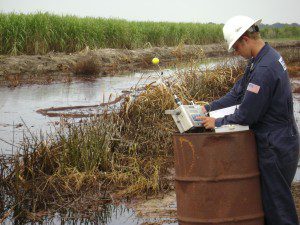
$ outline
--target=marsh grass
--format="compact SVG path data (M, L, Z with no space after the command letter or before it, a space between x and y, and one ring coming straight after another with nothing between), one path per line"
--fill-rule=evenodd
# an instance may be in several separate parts
M283 58L286 64L287 64L289 76L291 78L298 79L300 76L300 46L296 46L292 48L287 48L279 49L279 51ZM299 93L299 90L297 89L293 91L296 93Z
M283 58L285 62L286 63L290 65L297 63L299 64L300 60L300 46L296 46L294 47L279 49L279 51Z
M88 46L92 49L99 48L120 48L125 49L144 48L146 43L151 46L175 46L180 43L191 44L205 44L218 42L222 41L221 25L211 24L181 23L155 22L131 22L120 19L115 19L93 18L89 17L81 18L73 16L59 16L46 13L26 14L18 14L12 13L8 14L0 13L0 54L44 54L51 51L60 52L73 52L80 51Z
M176 46L180 44L195 45L199 45L223 42L222 25L210 23L205 24L195 23L150 22L146 22L128 21L120 19L115 19L93 18L89 17L81 18L74 16L60 16L47 13L23 14L9 13L11 14L0 13L0 54L9 54L13 55L24 54L44 54L52 51L57 52L67 52L67 53L80 51L88 47L92 49L101 48L113 48L128 49L145 48L151 46ZM300 27L287 26L282 28L277 28L265 27L261 29L262 37L267 38L277 39L280 38L290 38L299 39L300 35Z
M267 26L265 26L259 30L263 38L264 37L266 39L280 39L284 40L291 39L299 40L300 34L300 28L296 26L286 26L279 28Z

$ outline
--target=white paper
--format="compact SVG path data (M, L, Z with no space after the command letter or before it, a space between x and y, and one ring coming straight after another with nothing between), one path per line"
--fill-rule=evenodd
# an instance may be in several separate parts
M221 118L227 115L233 114L235 111L239 106L240 105L237 105L233 106L217 110L209 112L210 117L217 118Z
M220 127L216 127L215 130L216 133L233 132L235 132L249 130L249 126L244 126L236 124L227 124L229 125L224 125Z

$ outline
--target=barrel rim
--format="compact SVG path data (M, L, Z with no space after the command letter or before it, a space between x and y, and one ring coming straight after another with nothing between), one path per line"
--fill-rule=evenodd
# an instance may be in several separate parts
M245 215L236 217L222 218L200 219L202 218L191 218L182 216L178 216L178 220L183 222L198 223L216 223L233 222L237 222L255 220L260 220L264 218L264 213L262 212L258 213L257 213L249 215Z
M196 133L183 133L175 132L174 131L173 136L193 136L198 135L213 136L211 135L217 136L221 136L240 133L245 133L254 134L252 130L243 130L245 131L240 131L226 132L222 132L218 133L212 132Z
M180 182L217 182L221 181L222 182L226 181L235 180L252 179L260 176L260 172L259 171L257 172L249 173L245 174L227 175L222 175L213 177L187 176L179 176L175 175L174 180Z

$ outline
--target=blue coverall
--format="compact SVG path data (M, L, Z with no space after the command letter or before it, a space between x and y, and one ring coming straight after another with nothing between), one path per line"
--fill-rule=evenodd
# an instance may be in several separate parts
M207 112L235 105L240 104L239 108L233 114L220 118L216 119L216 127L227 124L232 124L249 125L255 134L257 144L259 167L261 175L261 185L263 206L265 215L265 223L268 225L294 225L299 224L293 199L290 188L296 171L299 155L299 136L297 127L293 113L293 103L291 87L285 63L279 53L266 43L257 56L251 59L245 71L244 75L225 96L205 106Z

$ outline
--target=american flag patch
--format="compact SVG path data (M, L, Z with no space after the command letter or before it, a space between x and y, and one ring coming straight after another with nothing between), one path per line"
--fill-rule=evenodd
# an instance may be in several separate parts
M247 90L256 94L259 92L260 88L261 87L252 83L249 83L247 89Z

